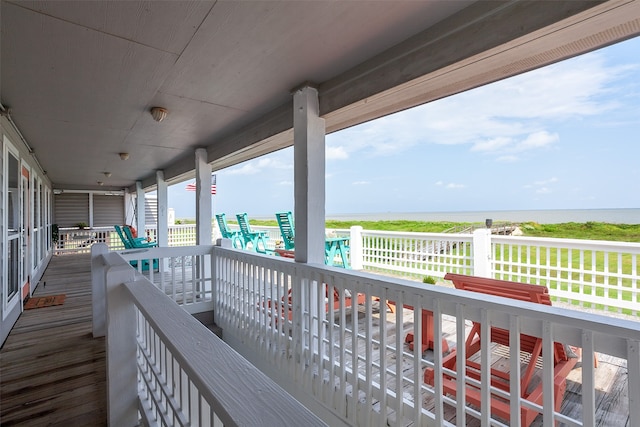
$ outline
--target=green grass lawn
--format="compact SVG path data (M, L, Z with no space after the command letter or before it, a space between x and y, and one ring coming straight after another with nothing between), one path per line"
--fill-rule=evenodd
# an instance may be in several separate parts
M614 224L597 222L577 223L541 224L533 222L520 223L520 227L525 236L538 237L572 238L579 239L600 240L634 242L640 242L640 224ZM333 229L347 229L355 225L361 226L366 230L398 231L413 232L442 232L452 229L460 229L472 226L481 226L481 223L434 222L399 220L395 221L342 221L326 220L326 228ZM277 226L277 222L273 220L251 220L250 224L258 226Z

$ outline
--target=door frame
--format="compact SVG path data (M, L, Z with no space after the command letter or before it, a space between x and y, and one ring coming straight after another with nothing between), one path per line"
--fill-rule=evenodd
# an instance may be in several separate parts
M31 169L27 163L23 161L21 163L21 177L20 181L21 185L20 194L20 214L21 226L20 241L22 250L21 255L21 275L20 280L21 298L24 300L27 296L31 296L31 292L30 279L32 271L31 254L32 249L31 244L32 229L31 218L32 207L31 180Z
M4 243L2 253L2 271L3 275L2 286L2 319L4 320L9 316L20 301L21 289L20 284L21 280L20 276L22 268L21 261L21 243L20 232L9 234L9 200L10 196L8 180L9 176L9 156L13 156L17 162L19 178L18 179L17 197L13 200L18 205L16 211L16 221L20 221L20 194L21 190L20 186L21 176L20 170L21 160L19 151L9 140L6 136L3 136L3 158L2 165L4 178L0 191L4 193L3 202L3 209L5 213L2 218L3 230L1 237ZM12 241L17 241L18 246L17 253L18 263L15 275L17 282L17 288L14 294L10 298L8 294L10 284L9 283L10 276L9 271L11 267L8 262L10 247ZM17 226L19 229L19 222Z

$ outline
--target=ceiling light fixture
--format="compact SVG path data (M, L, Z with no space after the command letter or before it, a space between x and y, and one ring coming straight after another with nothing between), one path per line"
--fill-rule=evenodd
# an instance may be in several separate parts
M107 178L111 177L112 173L110 172L105 172L103 173L106 178Z
M129 157L129 153L119 153L119 155L122 161L123 160L127 160Z
M153 118L155 121L159 122L163 121L166 117L168 113L168 110L164 108L160 107L155 107L151 108L151 114Z
M100 186L104 185L103 184L103 182L101 181L97 181L97 184Z

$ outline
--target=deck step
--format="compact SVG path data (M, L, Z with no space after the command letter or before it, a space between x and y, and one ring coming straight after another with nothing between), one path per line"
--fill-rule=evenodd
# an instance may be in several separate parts
M193 314L193 317L196 319L210 330L217 336L222 339L222 329L214 323L214 315L213 311L208 311L210 312L206 312Z

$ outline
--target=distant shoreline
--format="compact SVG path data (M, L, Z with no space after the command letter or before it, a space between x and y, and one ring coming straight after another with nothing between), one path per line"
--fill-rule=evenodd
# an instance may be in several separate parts
M484 223L485 219L490 218L494 221L521 222L534 222L542 224L549 224L575 222L579 223L594 222L602 222L614 224L640 224L640 209L626 208L618 209L599 209L537 210L506 210L484 211L440 212L417 212L399 213L395 212L379 213L326 214L326 220L350 221L354 220L371 221L405 220L414 221L425 221L436 222L440 221L457 222Z

